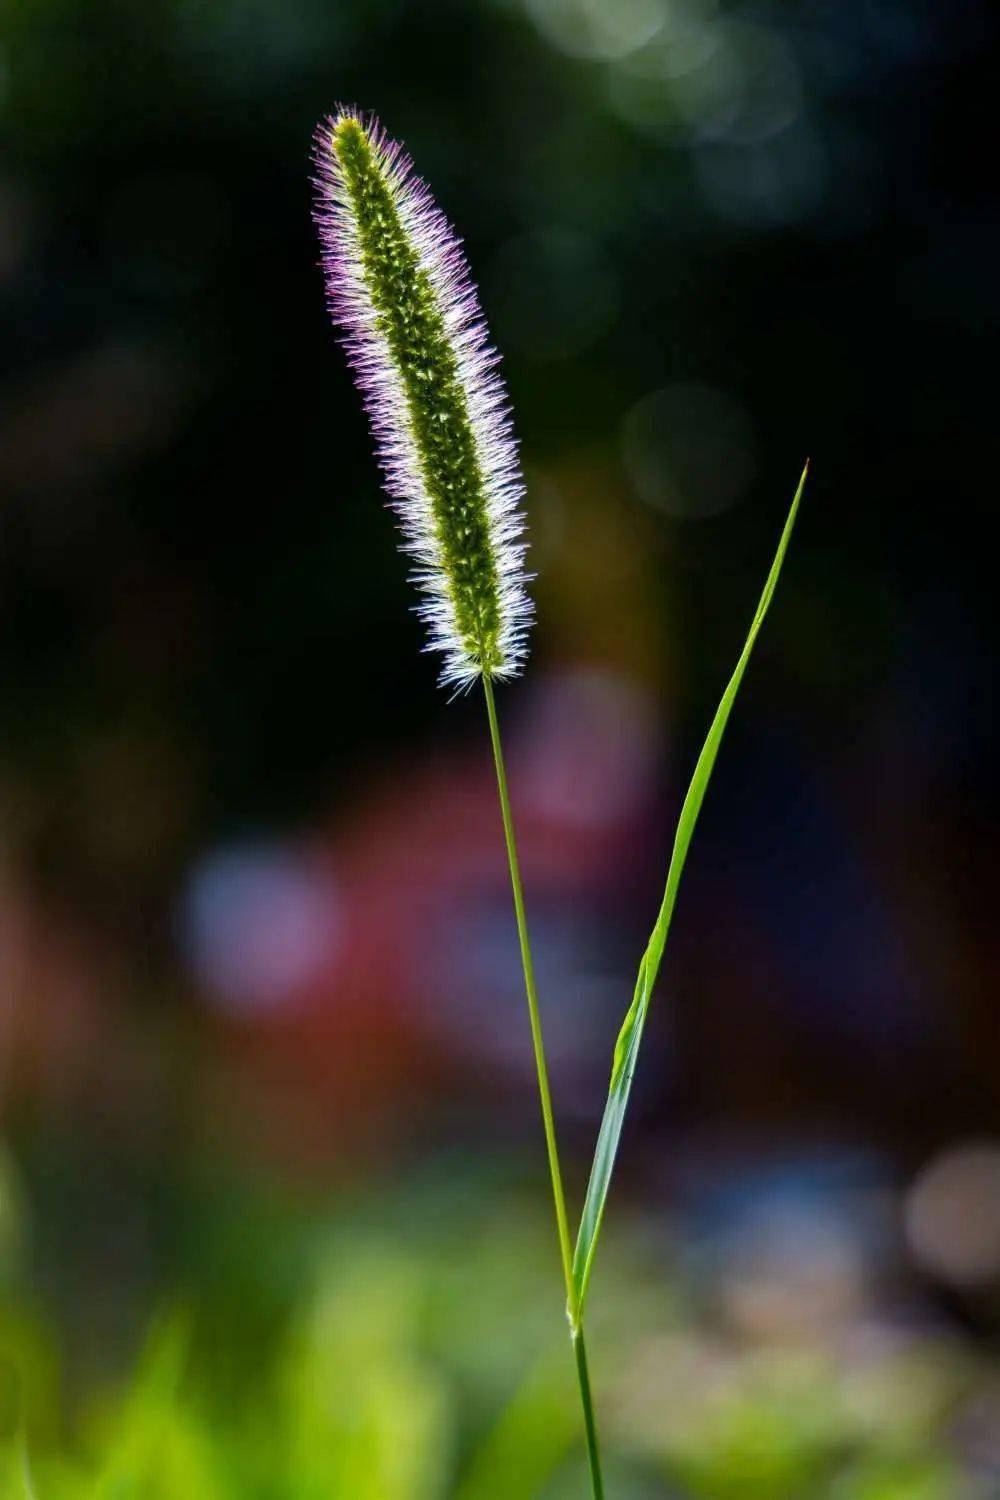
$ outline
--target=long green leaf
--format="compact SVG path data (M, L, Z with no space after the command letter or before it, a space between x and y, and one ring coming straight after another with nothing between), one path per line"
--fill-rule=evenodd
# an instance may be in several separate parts
M717 710L698 760L680 813L661 908L640 965L634 995L617 1040L608 1097L598 1138L574 1255L573 1274L580 1314L583 1308L649 1006L664 951L686 857L728 719L758 635L771 602L786 553L808 473L808 462L798 485L746 642Z

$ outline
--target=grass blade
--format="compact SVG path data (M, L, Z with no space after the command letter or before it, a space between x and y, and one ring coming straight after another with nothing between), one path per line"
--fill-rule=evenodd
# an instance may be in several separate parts
M598 1138L574 1255L573 1274L578 1308L582 1313L649 1006L664 951L685 861L726 725L759 632L771 602L784 561L808 473L808 462L799 482L746 642L714 717L698 760L680 813L661 908L640 965L634 994L616 1043L609 1093Z

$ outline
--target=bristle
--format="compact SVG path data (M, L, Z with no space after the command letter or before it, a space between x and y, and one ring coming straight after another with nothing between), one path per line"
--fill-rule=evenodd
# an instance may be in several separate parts
M427 648L444 653L441 681L461 689L483 674L501 680L517 673L524 660L532 608L525 589L521 474L506 393L459 240L400 145L387 137L375 118L342 107L319 127L316 146L317 223L320 231L330 311L341 332L370 419L387 490L400 521L404 547L417 564L413 577L424 595L418 610L428 629Z

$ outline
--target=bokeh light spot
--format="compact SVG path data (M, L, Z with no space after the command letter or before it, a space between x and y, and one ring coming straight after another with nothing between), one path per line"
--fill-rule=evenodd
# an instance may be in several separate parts
M595 60L607 60L624 56L641 46L657 33L667 14L666 0L526 0L527 11L539 30L553 46L571 56Z
M187 962L210 1002L226 1012L260 1013L279 1009L293 1000L337 945L341 927L340 902L328 876L321 877L292 850L265 844L251 844L212 851L193 869L182 901L181 938Z
M979 1285L1000 1279L1000 1141L969 1142L949 1149L934 1157L918 1176L907 1197L905 1209L905 1232L914 1258L923 1269L954 1285Z

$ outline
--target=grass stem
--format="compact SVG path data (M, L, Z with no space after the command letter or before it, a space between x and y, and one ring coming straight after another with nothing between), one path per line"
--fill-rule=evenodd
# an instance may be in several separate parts
M567 1311L576 1361L594 1500L603 1500L604 1494L596 1426L578 1297L573 1275L573 1257L558 1150L537 993L505 767L493 689L489 677L484 673L483 680L522 962L539 1092L567 1300Z
M583 1325L581 1320L572 1336L584 1418L589 1466L594 1500L604 1500L604 1491L598 1437L590 1384Z

